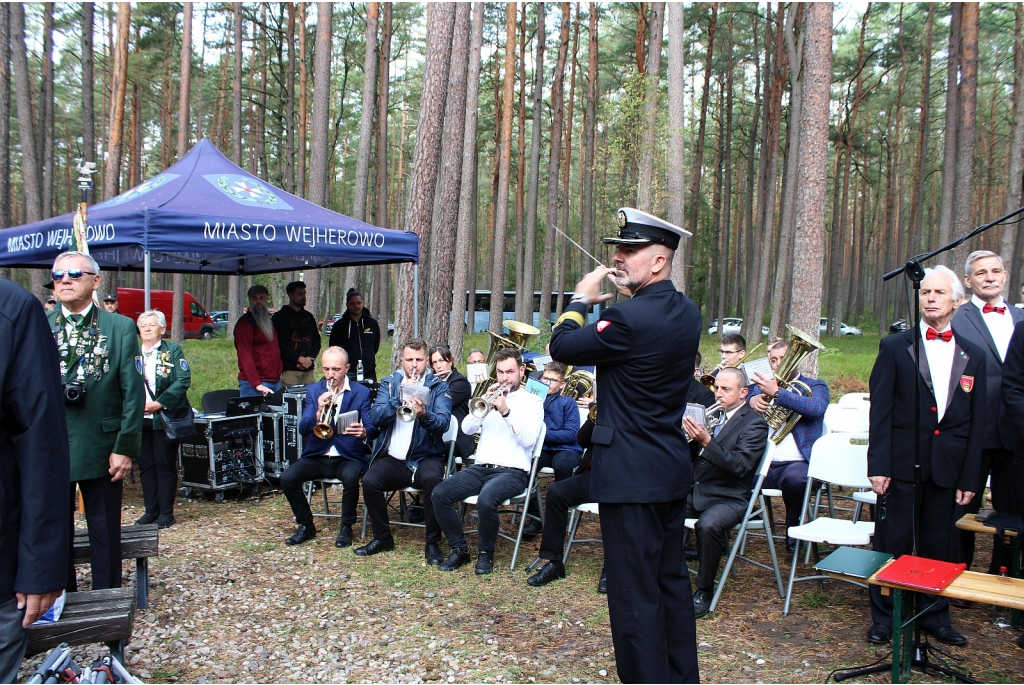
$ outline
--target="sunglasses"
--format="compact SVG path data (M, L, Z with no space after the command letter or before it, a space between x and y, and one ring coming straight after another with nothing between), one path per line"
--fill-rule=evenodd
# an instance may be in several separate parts
M95 272L87 271L80 269L71 269L67 270L53 270L51 274L53 282L58 282L62 281L65 275L72 280L78 280L85 274L93 275L93 276L97 275Z

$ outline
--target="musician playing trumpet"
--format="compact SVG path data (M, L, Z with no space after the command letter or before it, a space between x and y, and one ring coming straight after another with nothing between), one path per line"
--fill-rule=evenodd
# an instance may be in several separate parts
M378 432L370 419L370 390L360 383L350 383L346 375L350 367L347 353L341 347L329 347L321 354L321 365L325 378L308 386L299 432L306 438L301 458L289 466L281 476L280 483L298 525L296 532L285 541L289 545L298 545L316 536L311 510L302 486L308 481L329 478L341 480L343 491L341 528L335 542L336 547L346 547L352 543L352 526L355 522L358 497L359 478L368 466L367 440L372 440ZM337 418L351 411L358 411L358 419L341 430Z
M437 565L444 559L440 550L441 530L435 517L432 492L444 477L446 452L443 437L450 424L452 405L450 389L446 382L428 370L428 347L421 338L412 338L403 345L400 369L382 380L370 413L371 421L382 432L376 443L370 467L363 480L363 499L373 531L373 538L368 544L353 550L357 556L369 556L393 550L395 546L388 518L386 493L409 487L421 489L425 528L425 555L428 565ZM412 388L423 389L428 394L426 403L413 393Z
M801 416L794 428L777 446L770 469L762 486L767 489L778 489L782 491L786 509L786 529L798 525L806 483L808 466L813 444L822 435L824 414L829 404L829 389L824 381L797 373L788 381L798 380L807 385L813 393L810 398L797 391L791 392L781 389L776 377L753 373L749 402L751 408L763 415L773 397L776 405L790 409ZM773 372L777 371L781 362L790 346L788 341L782 340L769 345L768 359ZM787 536L787 552L793 552L796 543Z

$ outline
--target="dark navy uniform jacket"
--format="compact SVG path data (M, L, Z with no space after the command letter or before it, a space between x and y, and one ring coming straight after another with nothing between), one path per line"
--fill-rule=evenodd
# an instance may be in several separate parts
M571 303L551 334L550 353L555 360L574 365L595 365L599 391L597 419L592 436L593 452L591 499L602 503L657 503L684 499L689 492L691 472L690 451L681 423L701 329L699 308L666 279L641 288L632 298L605 309L597 323L583 327L587 308L580 303Z

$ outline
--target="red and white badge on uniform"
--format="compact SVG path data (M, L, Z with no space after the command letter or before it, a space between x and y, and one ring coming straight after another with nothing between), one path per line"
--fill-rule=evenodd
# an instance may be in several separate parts
M602 320L596 323L596 328L598 333L602 332L611 325L611 322L606 320Z
M969 393L972 391L974 383L974 377L970 376L962 375L960 382L960 386L964 392Z

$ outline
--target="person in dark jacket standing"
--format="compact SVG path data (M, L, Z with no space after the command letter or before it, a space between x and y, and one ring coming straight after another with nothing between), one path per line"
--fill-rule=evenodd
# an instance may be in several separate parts
M281 378L283 367L281 355L268 305L268 291L263 285L253 285L247 292L249 303L248 311L236 322L233 334L239 370L238 378L240 395L244 397L249 396L269 395L281 389Z
M373 541L353 551L359 556L368 556L395 549L388 519L386 493L410 486L423 489L422 498L425 521L425 555L428 565L436 565L445 560L440 549L441 531L434 512L432 497L433 488L444 478L446 456L443 439L451 421L451 397L447 384L427 369L427 344L419 338L411 338L402 348L401 369L382 380L370 413L370 421L382 432L376 443L370 467L363 480L363 498L373 530ZM426 403L416 397L404 398L402 393L413 386L420 386L429 394ZM404 404L413 410L411 421L398 418L398 411Z
M455 361L450 349L447 345L433 345L429 351L430 366L436 376L448 384L451 397L451 413L460 425L456 442L456 453L465 460L474 454L476 447L476 443L472 436L467 435L462 431L461 422L468 413L468 402L472 394L471 384L466 377L455 367Z
M553 329L550 347L552 357L577 366L596 365L601 397L594 434L591 498L599 504L609 592L609 611L618 672L622 682L699 682L696 630L691 590L682 550L687 495L690 489L690 453L681 425L687 390L702 328L699 307L676 289L670 279L673 258L680 239L690 233L642 211L625 208L618 211L619 237L604 240L619 246L613 258L614 268L600 266L578 282L572 301ZM605 278L611 276L616 288L631 295L630 299L604 309L595 325L584 325L589 306L612 298L600 290Z
M362 294L353 290L347 294L347 311L332 327L329 344L345 349L350 359L350 378L356 379L358 366L362 364L363 378L376 380L375 356L380 346L381 338L379 323L364 310Z
M15 682L26 644L25 629L46 612L65 588L69 549L70 500L65 495L70 485L70 454L57 348L39 301L19 286L0 278L0 527L4 528L0 537L0 682Z
M877 496L873 549L898 556L911 553L930 559L958 562L957 510L975 498L984 433L994 418L986 415L987 383L984 353L954 332L949 323L964 293L960 280L948 267L927 268L921 286L920 360L915 358L914 329L882 338L869 381L871 399L866 472ZM965 645L967 640L951 626L948 599L929 599L919 624L944 644ZM873 623L866 633L868 643L890 644L893 624L891 597L883 596L878 585L869 589ZM915 383L920 393L919 433L915 434ZM915 446L920 445L920 479L915 488ZM914 520L920 520L919 533L915 531Z
M539 459L538 470L545 468L553 468L555 482L570 478L579 463L583 450L577 441L580 424L579 408L573 398L560 394L565 386L566 365L557 362L552 362L546 365L542 373L541 381L549 387L544 402L544 409L546 430L544 446ZM524 529L523 536L532 537L542 533L543 527L539 515L539 506L535 498L530 500L529 513L537 518L531 519Z
M306 285L301 281L294 281L285 286L289 302L272 316L272 321L279 347L283 366L282 385L308 385L315 381L315 362L321 346L321 338L314 315L305 309L306 299Z
M1016 323L1003 364L1002 385L1002 397L1009 425L1014 434L1014 453L1004 471L1007 482L1004 486L1004 498L1002 506L996 510L1000 513L1014 513L1024 515L1024 321ZM1019 647L1024 648L1024 636L1020 636L1017 643Z

